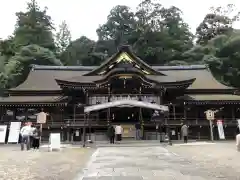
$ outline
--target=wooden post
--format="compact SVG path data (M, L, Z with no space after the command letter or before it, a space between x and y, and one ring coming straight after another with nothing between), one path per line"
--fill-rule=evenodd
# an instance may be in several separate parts
M139 119L141 127L141 131L142 141L144 138L144 121L142 115L142 109L140 106L139 111ZM140 86L139 90L139 94L140 96L139 100L141 101L142 100L141 96L142 92L142 88Z
M209 120L210 131L211 135L211 141L215 140L214 139L213 132L213 127L212 120Z
M42 123L40 123L40 133L39 142L39 146L41 146L42 142Z
M84 113L84 120L83 133L83 138L82 136L83 140L82 138L83 143L83 147L87 146L86 145L86 141L85 137L86 133L86 113Z
M218 111L207 110L206 112L205 110L206 118L208 121L209 119L210 133L211 137L211 141L215 140L214 139L213 132L213 127L211 126L213 126L212 122L215 118L215 113Z

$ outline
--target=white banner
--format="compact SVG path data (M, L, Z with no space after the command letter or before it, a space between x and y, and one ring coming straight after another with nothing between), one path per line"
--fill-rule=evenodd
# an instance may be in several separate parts
M221 120L217 120L217 124L219 136L220 139L225 139L225 136L223 126L223 121Z
M240 131L240 119L237 119L239 129Z
M21 126L21 122L11 122L10 127L8 139L8 143L18 143L19 139L20 130Z
M0 143L5 143L6 136L7 126L8 125L0 125Z

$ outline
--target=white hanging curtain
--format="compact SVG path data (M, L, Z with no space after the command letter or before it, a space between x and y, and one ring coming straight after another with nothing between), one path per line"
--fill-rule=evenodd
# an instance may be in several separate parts
M127 100L119 100L111 102L95 105L85 107L84 110L85 114L86 113L94 111L97 111L103 109L105 109L113 107L121 107L125 105L126 106L139 107L151 109L162 111L169 111L169 110L168 106L161 105L155 104L150 103L150 102L139 101L128 99L130 100L125 99Z

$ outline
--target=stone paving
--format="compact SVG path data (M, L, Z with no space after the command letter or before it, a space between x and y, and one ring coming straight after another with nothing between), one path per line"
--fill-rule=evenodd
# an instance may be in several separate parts
M120 180L162 180L214 180L220 179L217 175L212 173L205 168L183 157L173 153L169 152L166 148L162 147L102 147L97 150L90 161L88 166L85 170L81 178L78 178L78 180ZM221 180L225 179L221 177Z
M0 180L71 180L76 177L80 170L84 168L95 149L85 148L64 148L60 151L50 152L49 153L47 148L41 148L40 150L20 151L20 145L0 145Z

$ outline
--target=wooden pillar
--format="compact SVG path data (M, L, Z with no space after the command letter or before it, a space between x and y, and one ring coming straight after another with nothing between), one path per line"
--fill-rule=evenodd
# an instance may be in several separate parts
M174 104L172 105L173 109L173 113L174 123L176 122L176 105Z
M234 106L230 109L232 109L232 121L236 120L235 114L235 110L236 110Z
M74 104L73 107L73 121L75 125L76 122L76 104Z
M90 114L87 114L88 130L88 136L89 134L88 139L89 140L91 140L91 123L92 123L90 118Z
M187 116L186 105L184 101L184 117L185 123L187 120Z
M142 115L142 109L140 106L139 111L139 119L141 127L141 130L142 140L144 136L144 121ZM140 98L138 99L141 100L142 89L140 86L139 91Z
M24 115L25 113L25 120L27 123L28 119L28 108L25 108L24 112L25 111ZM16 117L16 109L14 109L15 115Z
M196 125L198 125L198 117L199 111L198 107L195 106L196 110L195 108L195 115L196 121Z
M110 118L111 115L110 108L108 108L107 113L107 124L108 126L111 122L111 116ZM108 84L108 102L110 102L111 94L110 84Z

